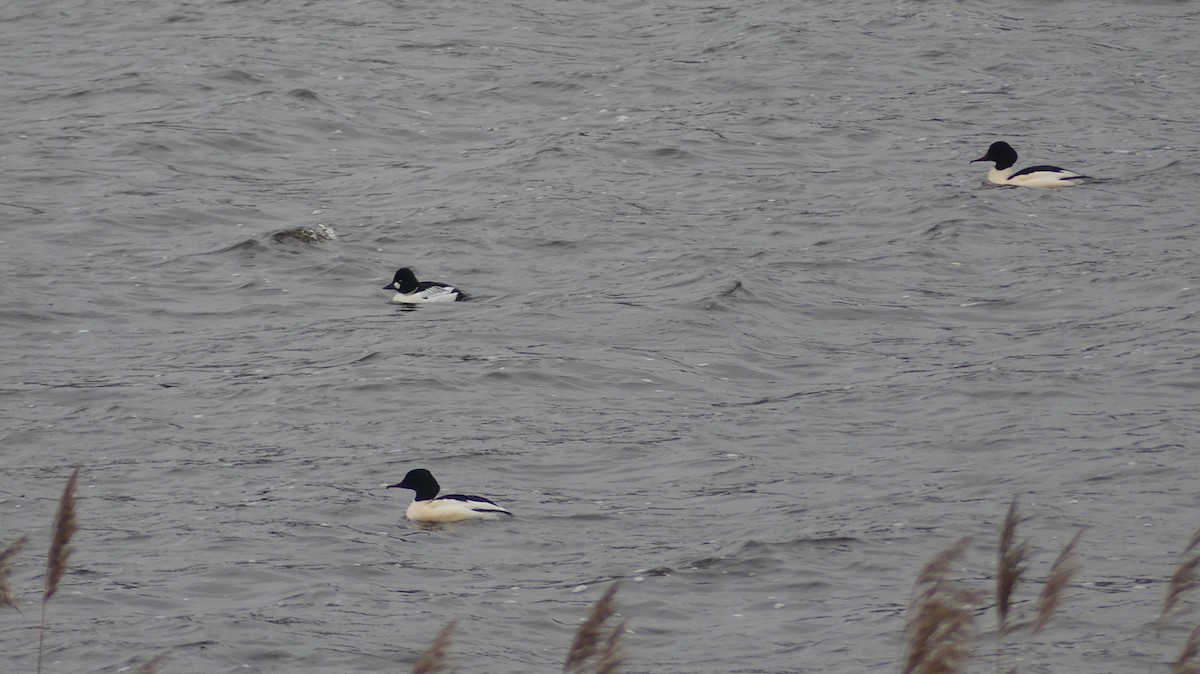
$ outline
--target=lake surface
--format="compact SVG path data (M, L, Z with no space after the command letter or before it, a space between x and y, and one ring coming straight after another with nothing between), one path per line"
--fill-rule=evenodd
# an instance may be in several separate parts
M0 643L10 672L34 670L43 555L58 497L73 465L82 465L73 567L48 609L48 672L117 672L164 651L163 674L406 672L447 621L458 620L452 655L463 673L558 672L577 624L612 580L619 580L629 673L896 672L912 582L924 561L963 535L975 541L959 573L972 587L991 588L995 539L1009 501L1018 496L1036 554L1013 611L1028 621L1052 559L1081 526L1080 570L1057 620L1033 640L1014 636L997 659L989 599L980 608L977 671L1101 672L1165 672L1200 613L1193 596L1161 630L1153 623L1180 551L1200 523L1200 265L1199 5L1188 2L581 2L99 2L67 1L1 8L0 373L0 545L31 534L10 581L24 613L0 609ZM420 529L402 518L412 492L384 489L413 467L429 467L448 490L488 495L518 515L511 521ZM1000 138L1021 152L1020 165L1055 163L1104 180L1059 192L985 186L986 163L969 164ZM381 288L400 265L467 290L473 301L403 310ZM296 235L322 225L337 233L331 240Z

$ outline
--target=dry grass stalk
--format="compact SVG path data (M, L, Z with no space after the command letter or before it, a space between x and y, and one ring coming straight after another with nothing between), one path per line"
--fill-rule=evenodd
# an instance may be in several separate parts
M56 593L60 581L65 573L71 551L69 543L77 528L75 505L75 488L80 468L76 467L69 479L61 497L55 520L51 544L47 561L47 571L43 601L47 601Z
M1180 556L1187 556L1196 546L1200 546L1200 529L1196 529L1195 534L1192 534L1192 540L1188 541L1188 547L1184 548Z
M159 655L139 666L132 674L156 674L158 665L165 657L165 655Z
M972 539L968 537L963 537L930 559L922 568L918 575L915 585L914 604L921 599L922 595L929 590L931 586L941 582L947 577L953 565L961 559Z
M1179 598L1186 592L1200 585L1200 578L1197 574L1197 569L1200 565L1200 554L1184 561L1177 567L1170 580L1160 617L1161 621L1174 607Z
M1031 634L1037 634L1046 626L1056 612L1062 599L1062 595L1074 576L1079 570L1080 566L1074 555L1074 551L1083 533L1082 528L1063 549L1052 565L1046 582L1040 595L1037 615L1031 628Z
M594 674L617 674L625 660L622 648L620 646L620 640L625 632L627 623L622 620L609 634L600 652L600 656L594 669Z
M11 607L19 612L19 608L14 601L8 583L8 579L11 573L12 560L24 547L28 541L28 536L23 536L0 552L0 605Z
M974 634L974 607L978 600L977 593L960 588L946 576L951 566L962 557L971 539L963 538L939 553L924 566L918 576L906 632L906 652L904 658L903 674L950 674L961 672L971 653L971 644Z
M1011 598L1017 584L1027 569L1028 547L1027 540L1016 544L1016 530L1019 519L1017 498L1014 497L1003 524L998 549L998 564L996 580L996 608L998 616L998 637L1002 637L1008 630L1008 617L1011 605Z
M1200 546L1200 528L1193 535L1188 545L1181 554L1182 557L1186 557L1192 550Z
M55 593L66 570L70 555L70 541L77 528L75 505L75 488L80 470L77 466L69 478L61 497L54 524L50 549L48 554L44 593L41 608L41 623L39 629L39 640L37 673L41 673L44 647L46 604Z
M431 645L421 656L414 667L413 674L453 674L456 670L449 660L448 652L456 622L452 620L440 631Z
M1200 576L1196 573L1200 563L1200 552L1188 559L1188 555L1200 545L1200 529L1193 536L1189 543L1181 554L1184 559L1176 569L1169 583L1162 610L1159 617L1160 621L1166 617L1181 596L1186 592L1200 586Z
M1172 667L1171 674L1200 674L1200 662L1197 657L1200 653L1200 625L1190 632L1189 638L1185 641L1184 647Z
M974 634L972 609L977 595L965 590L952 588L948 585L939 585L934 593L918 605L917 610L909 622L904 674L949 674L962 671L971 654L971 642Z
M620 639L625 629L625 622L620 623L605 636L605 627L611 617L616 616L615 597L619 584L613 583L608 589L593 605L588 616L578 630L569 650L563 671L583 674L590 672L597 674L615 674L623 660L620 649Z

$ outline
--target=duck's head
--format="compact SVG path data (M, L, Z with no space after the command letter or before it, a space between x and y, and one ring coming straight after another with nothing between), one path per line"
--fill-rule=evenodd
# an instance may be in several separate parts
M415 490L417 500L428 500L434 498L440 490L440 486L429 470L421 468L410 470L401 482L388 486L388 488L400 488Z
M981 157L971 162L990 161L996 163L996 168L1001 169L1008 168L1015 164L1017 157L1016 151L1007 143L1003 141L991 143L986 154Z
M396 290L402 292L410 292L418 287L418 281L413 271L408 268L401 268L396 273L391 283L382 288L386 290Z

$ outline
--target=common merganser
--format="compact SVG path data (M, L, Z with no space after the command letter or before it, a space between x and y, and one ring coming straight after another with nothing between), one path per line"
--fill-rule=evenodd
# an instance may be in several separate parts
M1055 188L1076 185L1091 178L1056 166L1044 165L1033 166L1018 170L1013 168L1018 156L1015 150L1006 142L1000 141L991 144L986 154L971 162L992 161L996 166L990 170L987 176L987 181L992 184L1006 186L1022 186L1036 188Z
M428 470L420 468L410 470L401 482L387 487L411 489L416 492L415 498L406 511L406 517L411 520L421 522L450 522L472 519L496 520L514 516L511 512L486 498L472 495L449 494L438 497L440 485Z

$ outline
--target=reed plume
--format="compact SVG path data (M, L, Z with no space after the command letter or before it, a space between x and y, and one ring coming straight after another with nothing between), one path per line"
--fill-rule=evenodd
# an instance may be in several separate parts
M914 590L920 590L914 593L914 604L936 584L944 581L951 569L952 565L959 561L965 553L966 548L972 540L970 537L963 537L943 550L928 561L918 574Z
M19 612L19 608L13 599L8 583L8 579L11 573L12 559L24 548L28 541L28 536L23 536L0 552L0 605L11 607Z
M1177 567L1170 580L1160 617L1161 621L1174 607L1180 597L1186 592L1200 585L1200 579L1197 575L1197 568L1200 564L1200 554L1184 561Z
M165 655L159 655L144 663L134 670L133 674L156 674L157 670L157 666L165 657Z
M75 505L75 489L80 469L76 466L63 491L55 519L51 543L47 560L47 569L45 579L45 587L41 608L41 622L39 630L38 663L36 672L41 673L44 647L46 603L53 597L66 570L70 555L70 541L77 528Z
M430 646L421 656L414 667L413 674L452 674L457 671L448 658L448 652L456 622L452 620L440 631Z
M1162 610L1159 617L1160 621L1167 616L1181 596L1186 592L1200 586L1200 577L1197 573L1197 569L1200 565L1200 552L1188 559L1188 555L1200 545L1200 529L1193 536L1188 545L1181 554L1183 560L1173 574L1168 586Z
M616 674L624 660L620 646L620 639L625 630L626 623L622 622L610 629L606 636L606 624L616 615L615 596L618 589L618 583L613 583L608 589L593 605L587 617L577 632L568 652L563 671L567 673L586 674L590 672L594 674Z
M1189 638L1185 641L1184 647L1172 667L1171 674L1200 674L1200 662L1197 657L1200 653L1200 625L1190 632Z
M974 617L973 608L979 598L977 593L963 588L948 578L951 566L963 556L971 538L962 538L933 557L920 571L914 589L914 597L909 610L910 615L906 630L906 651L904 657L903 674L952 674L961 671L971 652L971 644L974 634Z
M1079 570L1080 566L1074 555L1074 551L1083 533L1082 528L1062 550L1052 565L1048 577L1040 595L1037 615L1031 628L1031 635L1037 635L1052 618L1062 600L1062 595L1074 576Z
M617 674L625 660L623 650L620 645L620 641L626 630L627 621L621 621L611 631L606 639L600 653L600 657L594 669L594 674Z
M413 674L453 674L458 671L450 661L450 638L454 632L455 621L451 619L433 639L433 643L416 659L416 663L413 669Z
M47 561L47 569L43 601L48 601L56 592L61 579L65 574L71 551L69 543L77 528L75 505L75 488L80 468L76 467L69 479L61 497L55 521L51 544Z
M998 562L995 593L998 618L998 638L1003 636L1008 630L1008 617L1011 605L1011 598L1016 586L1026 570L1029 551L1027 540L1016 544L1016 530L1019 519L1017 496L1014 496L1007 513L1001 532L998 551Z

